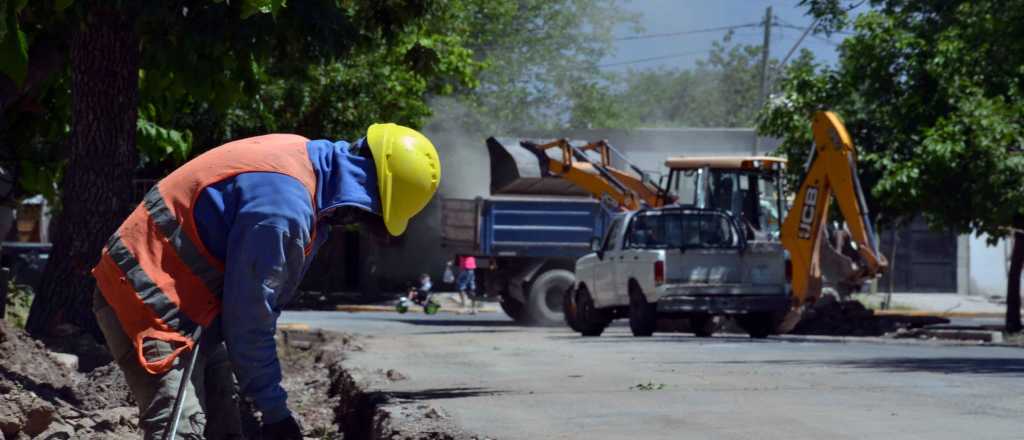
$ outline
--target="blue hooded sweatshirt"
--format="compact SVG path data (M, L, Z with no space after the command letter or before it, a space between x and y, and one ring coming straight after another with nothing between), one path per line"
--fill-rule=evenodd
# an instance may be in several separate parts
M310 205L308 192L297 179L283 174L266 172L244 173L205 188L197 201L194 214L201 240L211 253L225 262L225 275L222 296L222 313L204 337L206 346L213 346L223 339L243 393L252 399L263 414L263 423L281 421L290 415L286 402L287 394L281 386L281 371L275 344L276 321L282 309L291 299L317 251L326 240L329 231L327 224L317 224L312 238L314 222L320 223L326 213L340 206L356 206L378 214L380 210L375 169L372 161L358 155L358 148L365 148L363 139L352 145L343 141L314 140L307 143L308 154L317 178L316 209ZM303 249L313 240L312 254L306 256Z

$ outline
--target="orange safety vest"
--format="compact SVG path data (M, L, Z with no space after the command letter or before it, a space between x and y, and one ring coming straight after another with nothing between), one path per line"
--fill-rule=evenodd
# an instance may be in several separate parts
M308 155L306 138L297 135L274 134L235 141L213 149L188 162L157 183L107 243L98 264L92 271L99 289L116 314L123 329L132 341L140 363L149 373L158 374L169 370L177 356L194 345L193 335L199 326L209 326L220 311L224 272L224 262L213 256L204 245L199 235L193 212L199 196L206 187L245 172L275 172L294 177L306 187L315 213L317 178ZM143 352L143 342L151 339L168 342L175 348L170 355L159 359L147 359ZM311 254L312 239L305 253Z

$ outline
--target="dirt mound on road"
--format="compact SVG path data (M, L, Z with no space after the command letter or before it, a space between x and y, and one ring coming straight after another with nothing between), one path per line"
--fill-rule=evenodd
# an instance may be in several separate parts
M866 336L880 336L885 332L881 327L881 323L874 314L872 310L865 308L861 303L854 301L841 301L830 295L825 295L811 306L804 310L800 321L791 333L798 334L831 335Z
M880 336L903 329L922 327L926 325L948 323L948 319L925 316L913 316L891 315L879 316L859 302L850 300L842 301L831 295L824 295L810 307L804 310L801 320L791 333L809 335L860 336Z

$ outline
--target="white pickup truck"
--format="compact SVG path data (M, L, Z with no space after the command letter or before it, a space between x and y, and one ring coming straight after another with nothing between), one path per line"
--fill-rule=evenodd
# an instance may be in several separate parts
M566 296L565 317L570 326L585 336L599 336L613 319L628 317L633 336L651 336L655 330L658 318L688 318L696 336L709 336L715 331L714 316L734 315L741 326L753 337L763 338L769 335L790 305L783 247L775 240L747 240L734 217L721 210L680 207L676 206L625 213L615 218L602 239L594 238L591 252L576 262L576 282Z

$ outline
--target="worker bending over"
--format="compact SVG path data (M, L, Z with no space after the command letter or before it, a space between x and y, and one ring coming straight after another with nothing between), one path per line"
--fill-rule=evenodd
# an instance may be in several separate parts
M365 138L353 143L310 140L297 135L275 134L234 141L200 155L158 182L107 243L93 273L98 285L93 308L112 354L125 375L140 409L140 426L146 439L159 438L171 422L171 411L189 352L203 331L195 371L189 381L177 438L239 438L241 431L230 367L236 374L242 393L253 400L262 415L261 439L301 439L301 429L288 408L274 338L279 311L290 301L319 247L325 242L330 226L357 225L368 234L398 236L405 231L408 221L430 201L439 183L441 170L437 152L429 140L416 130L393 124L371 124Z

